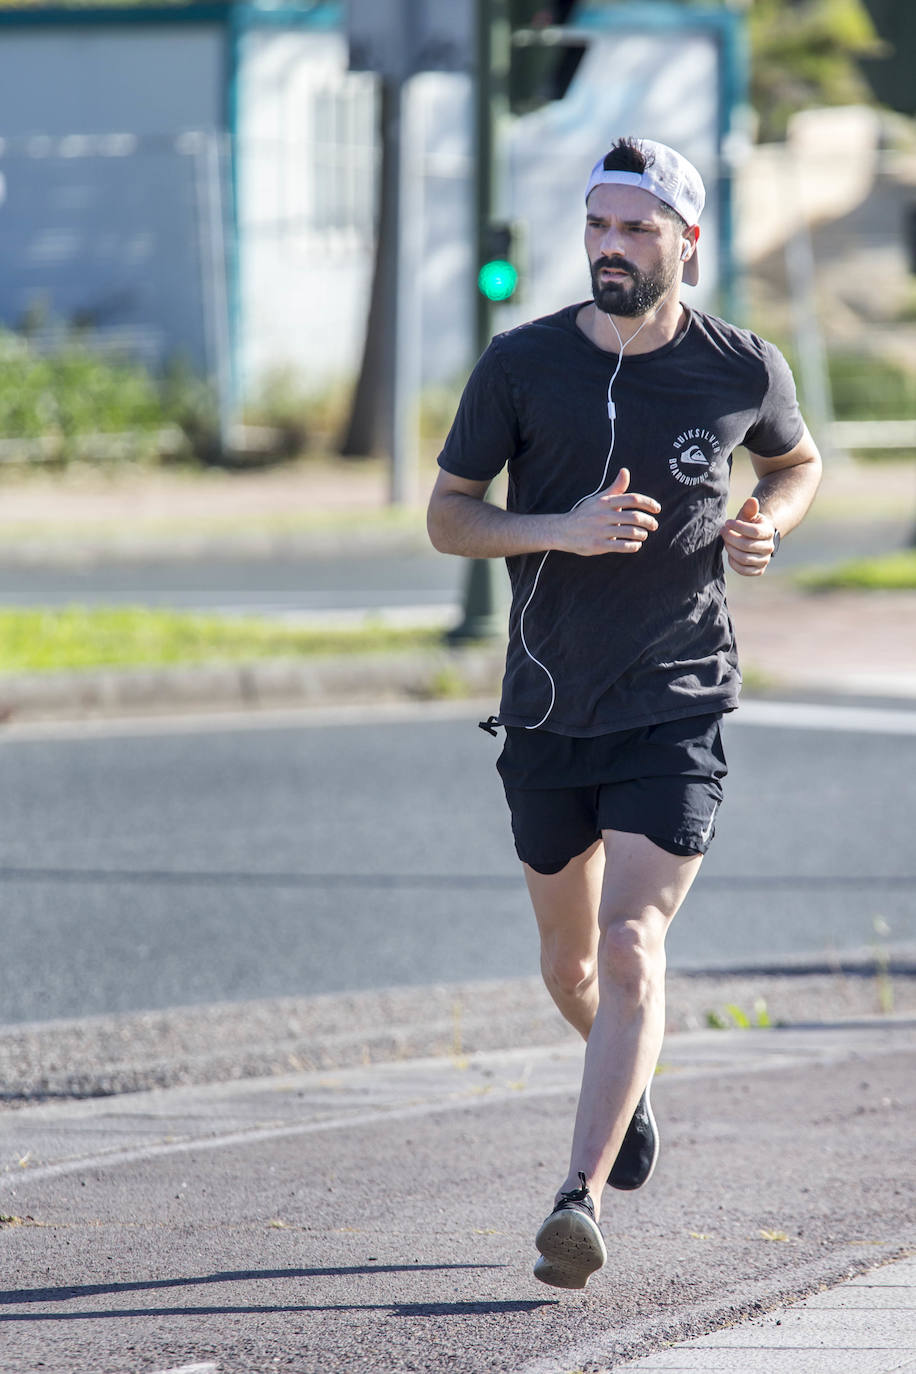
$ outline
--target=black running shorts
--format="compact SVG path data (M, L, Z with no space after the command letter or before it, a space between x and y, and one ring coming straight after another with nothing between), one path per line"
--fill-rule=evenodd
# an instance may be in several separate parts
M720 714L684 718L593 738L576 738L507 726L506 744L497 764L510 808L516 851L523 862L544 875L560 872L571 859L589 849L605 829L641 834L666 851L679 855L705 854L714 835L716 814L723 797L722 780L728 772L720 733Z

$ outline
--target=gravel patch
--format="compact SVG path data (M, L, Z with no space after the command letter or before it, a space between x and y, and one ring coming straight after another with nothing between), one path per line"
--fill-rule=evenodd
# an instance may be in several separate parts
M488 1049L568 1042L575 1035L556 1012L538 978L531 978L220 1004L0 1027L0 1110L48 1100L102 1096L179 1085L193 1085L446 1054L461 1056ZM865 960L834 972L803 967L761 972L673 973L668 979L668 1033L673 1034L713 1025L734 1026L742 1018L751 1023L750 1034L768 1033L757 1025L762 1020L773 1026L847 1021L884 1014L916 1012L916 960L896 959L884 970Z

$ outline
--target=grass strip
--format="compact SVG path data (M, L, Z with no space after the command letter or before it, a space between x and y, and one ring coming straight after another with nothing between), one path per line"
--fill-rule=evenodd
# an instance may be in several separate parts
M434 647L442 642L441 631L427 627L400 627L370 622L352 628L296 627L257 617L225 617L137 607L74 607L0 609L0 673L47 673L108 667L130 668L362 653L380 653Z
M808 589L819 590L845 589L864 590L916 590L916 549L905 549L872 558L852 561L824 570L805 572L799 576L799 583Z

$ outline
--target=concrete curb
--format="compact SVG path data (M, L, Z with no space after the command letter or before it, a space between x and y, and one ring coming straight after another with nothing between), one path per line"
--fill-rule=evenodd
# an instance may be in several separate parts
M408 654L364 655L308 661L281 660L137 670L115 669L60 674L0 676L0 724L244 710L270 710L471 698L491 698L496 708L504 664L504 648L477 646ZM854 701L909 706L916 701L916 680L898 676L844 677L801 675L771 679L763 690L745 690L745 698L780 698L790 695L804 701L827 699L839 705Z
M422 653L364 655L308 660L283 660L147 669L110 669L74 673L18 675L0 678L0 719L7 721L66 719L208 709L251 709L370 702L395 698L425 700L453 696L485 695L498 690L504 663L504 647L449 647Z
M274 659L233 664L220 663L144 669L107 669L78 672L0 676L0 723L76 720L209 711L276 709L478 697L498 699L506 649L500 644L440 648L419 652L353 655L306 660ZM806 699L823 696L835 701L857 699L909 702L916 700L916 676L801 673L772 678L763 690L745 694L768 697L794 694Z

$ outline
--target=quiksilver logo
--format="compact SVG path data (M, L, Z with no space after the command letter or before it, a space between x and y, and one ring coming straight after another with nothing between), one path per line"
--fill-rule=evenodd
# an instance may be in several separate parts
M687 486L695 486L704 482L721 449L720 441L715 433L705 428L700 427L684 430L674 441L674 450L669 459L669 468L676 480Z

